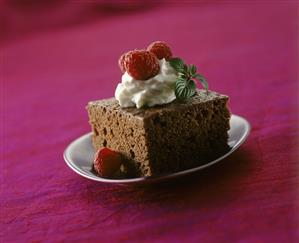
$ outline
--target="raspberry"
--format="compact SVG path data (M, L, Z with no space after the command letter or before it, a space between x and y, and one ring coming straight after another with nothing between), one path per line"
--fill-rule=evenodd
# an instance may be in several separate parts
M160 41L156 41L152 43L147 47L147 50L155 54L158 59L161 59L166 58L164 59L168 60L172 57L172 53L170 47L164 42Z
M146 80L154 76L158 73L160 69L159 62L155 55L152 53L148 51L144 50L135 50L127 53L125 56L124 64L125 68L129 75L138 80Z
M125 55L128 53L125 53L121 55L118 61L118 64L122 72L123 73L127 72L126 71L124 64L125 59Z
M122 163L122 159L120 154L108 148L102 148L96 153L94 161L94 168L99 175L103 177L111 177L119 170Z

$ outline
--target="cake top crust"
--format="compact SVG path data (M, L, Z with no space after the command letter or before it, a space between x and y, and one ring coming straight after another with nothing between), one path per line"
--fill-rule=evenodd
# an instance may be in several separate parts
M168 104L158 106L150 107L138 108L134 107L124 108L120 107L117 100L115 98L111 98L93 101L88 102L87 108L99 106L108 110L118 110L123 113L127 115L137 117L142 119L154 115L158 113L163 113L169 111L185 109L190 106L204 103L210 101L223 99L228 101L229 97L218 93L213 91L208 91L208 93L204 90L197 89L196 93L194 96L183 101L175 100Z

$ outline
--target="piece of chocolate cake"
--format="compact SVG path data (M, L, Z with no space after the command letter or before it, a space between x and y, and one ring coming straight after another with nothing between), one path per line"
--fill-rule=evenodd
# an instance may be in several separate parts
M129 175L142 176L155 176L174 172L198 166L218 155L228 150L227 140L228 136L230 113L227 107L228 97L211 91L197 90L196 95L183 101L175 100L168 104L159 106L139 108L134 107L126 108L122 108L119 104L117 100L113 98L109 99L89 102L87 108L89 116L89 121L93 130L92 140L95 150L105 147L109 148L122 154L125 159L126 163L124 164L125 170Z

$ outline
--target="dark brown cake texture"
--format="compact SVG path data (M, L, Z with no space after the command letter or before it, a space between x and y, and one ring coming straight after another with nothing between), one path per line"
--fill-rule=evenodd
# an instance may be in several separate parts
M179 171L201 165L216 156L228 150L229 146L227 145L229 125L230 113L227 107L228 96L211 91L197 90L196 95L184 101L180 101L176 100L172 103L160 106L137 109L138 108L121 108L118 103L114 98L89 102L87 108L92 129L92 140L95 151L103 147L110 148L121 153L126 161L124 165L128 174L136 176L155 176Z

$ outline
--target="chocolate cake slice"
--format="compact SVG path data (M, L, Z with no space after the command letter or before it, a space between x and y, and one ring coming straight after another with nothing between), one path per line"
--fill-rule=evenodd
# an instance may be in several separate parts
M126 171L132 176L155 176L179 171L201 165L216 156L228 150L229 146L227 145L229 125L230 113L227 107L228 97L211 91L197 90L196 95L184 101L176 100L169 104L147 108L121 108L118 102L114 98L89 102L87 107L89 118L93 133L92 140L95 151L105 146L121 153L125 159L126 163L124 165Z

